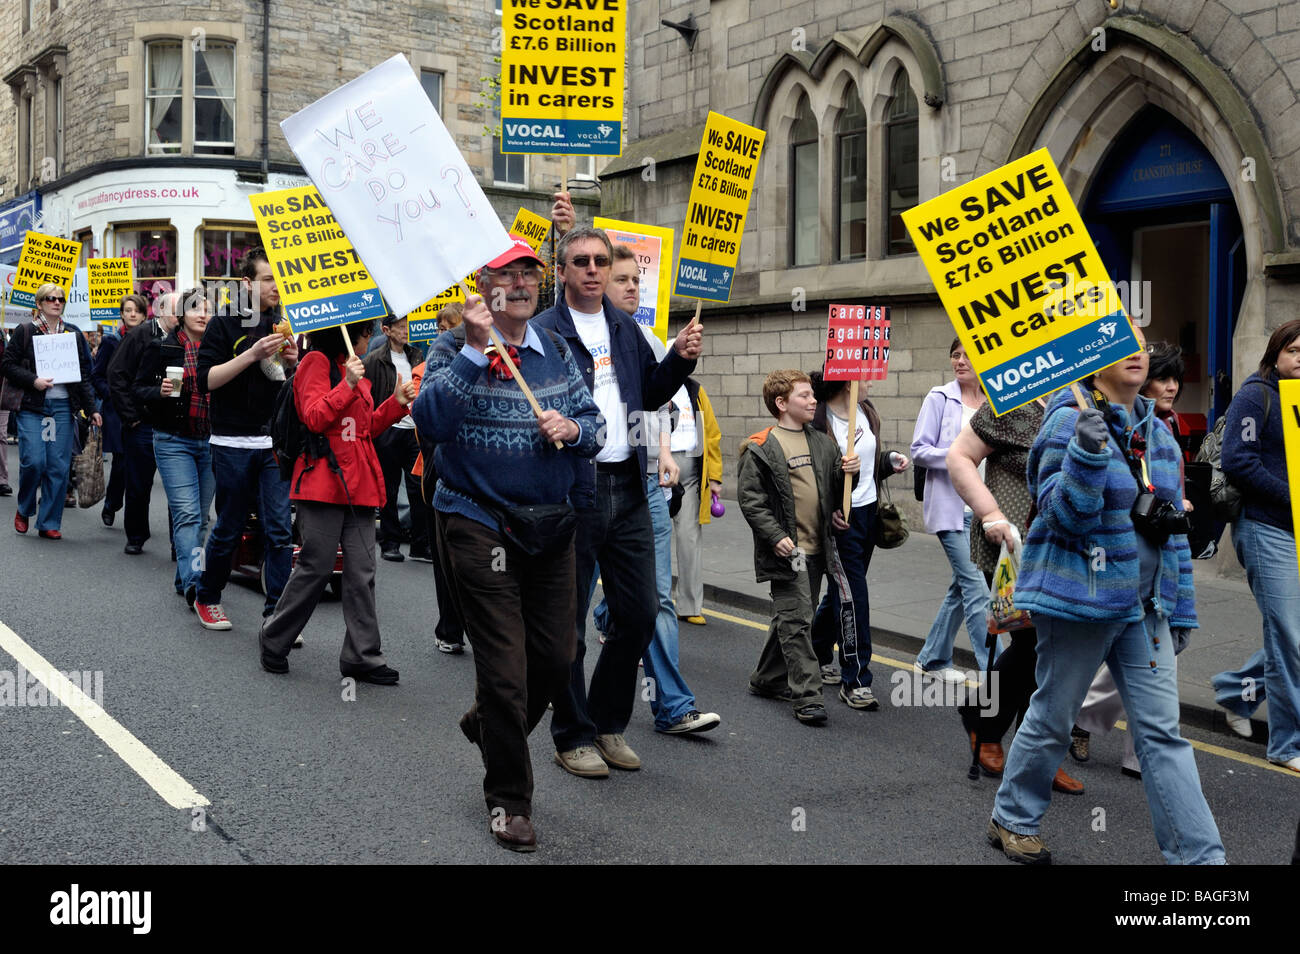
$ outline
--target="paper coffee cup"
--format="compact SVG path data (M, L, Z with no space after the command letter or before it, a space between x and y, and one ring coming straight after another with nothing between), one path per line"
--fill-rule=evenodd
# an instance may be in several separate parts
M182 387L184 368L169 365L166 369L166 377L171 380L173 388L171 395L172 398L179 398Z

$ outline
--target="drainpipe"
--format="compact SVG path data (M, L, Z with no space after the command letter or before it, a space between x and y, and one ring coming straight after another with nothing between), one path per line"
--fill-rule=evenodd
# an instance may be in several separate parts
M262 81L261 92L262 114L261 169L264 183L269 175L269 87L268 83L269 73L269 34L270 0L262 0L262 35L263 39L262 60Z

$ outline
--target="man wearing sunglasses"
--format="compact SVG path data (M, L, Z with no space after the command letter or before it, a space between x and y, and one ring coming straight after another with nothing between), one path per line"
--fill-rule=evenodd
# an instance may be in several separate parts
M653 530L646 495L647 450L628 425L668 402L693 371L701 349L702 333L698 324L685 327L662 362L657 362L634 320L605 295L612 264L612 246L603 231L581 226L566 233L557 247L557 277L565 292L555 305L533 320L533 326L560 334L567 343L602 415L601 445L594 460L573 458L577 478L569 497L579 517L575 543L577 645L568 692L556 697L551 727L559 766L578 777L607 778L610 765L628 771L639 769L640 759L622 737L636 703L638 663L653 636L658 607ZM585 629L598 563L612 623L612 635L604 645L588 691L584 671Z

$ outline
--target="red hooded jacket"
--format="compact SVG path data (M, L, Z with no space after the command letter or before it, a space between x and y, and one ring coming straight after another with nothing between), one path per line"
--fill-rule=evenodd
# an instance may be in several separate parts
M294 466L291 499L326 503L381 508L386 502L385 485L372 438L409 413L392 395L375 410L370 393L370 382L363 377L350 389L345 379L330 387L328 360L323 353L309 351L302 358L293 379L297 412L309 431L326 435L346 482L346 492L343 483L324 460L312 461L310 470L303 476L309 461L301 455Z

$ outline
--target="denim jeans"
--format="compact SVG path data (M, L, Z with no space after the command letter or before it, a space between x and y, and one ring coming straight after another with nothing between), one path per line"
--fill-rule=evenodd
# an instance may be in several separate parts
M183 592L198 584L203 563L201 557L215 486L209 445L206 439L186 437L155 429L153 433L154 454L172 518L172 539L175 550L180 587Z
M654 536L656 577L659 610L655 623L654 637L642 658L646 676L649 680L649 701L657 730L665 730L681 717L696 708L695 697L679 671L679 628L675 606L671 597L672 576L671 572L673 524L656 474L646 477L647 496ZM597 631L608 636L612 630L607 603L603 598L592 614Z
M593 743L595 734L622 734L630 719L637 695L638 663L653 638L658 607L655 585L655 554L652 524L639 465L635 457L622 469L597 468L593 509L578 509L575 542L576 646L569 687L555 698L551 729L557 751L562 752ZM584 667L586 618L590 605L590 584L599 563L612 622L611 636L602 647L588 690Z
M1226 706L1225 696L1233 701L1232 710L1246 717L1267 697L1268 701L1268 733L1267 756L1272 761L1287 761L1300 755L1300 592L1295 539L1289 532L1242 516L1233 527L1233 541L1263 619L1263 649L1254 655L1242 671L1221 673L1214 677L1215 697ZM1254 679L1255 700L1251 703L1241 697L1252 685L1247 678Z
M831 663L833 644L839 642L842 684L849 690L871 686L873 677L869 667L872 653L869 598L866 575L874 549L874 527L878 503L873 502L865 506L851 508L850 528L834 537L840 561L850 589L854 623L853 632L842 632L841 619L842 608L839 588L827 565L827 591L815 613L812 630L812 639L820 666Z
M948 590L918 657L918 661L926 671L951 667L955 638L964 618L977 663L981 672L988 667L986 608L989 590L982 574L970 559L971 512L966 511L963 531L939 531L937 535L952 568L952 578ZM994 653L994 660L1002 648L1000 635Z
M28 518L36 513L36 530L60 530L76 435L70 400L56 400L46 397L43 414L21 410L17 414L20 461L17 512Z
M1260 648L1238 669L1218 673L1212 679L1217 704L1244 718L1250 718L1267 697L1265 671L1267 654L1264 648Z
M197 600L205 604L219 603L230 574L233 557L251 509L256 509L264 539L264 570L266 585L265 616L273 610L289 577L292 564L290 481L282 479L271 449L234 448L214 444L210 446L217 499L217 517L207 541L205 566L198 584Z
M1095 674L1103 661L1108 665L1127 711L1156 839L1166 860L1172 864L1223 864L1224 852L1219 833L1201 789L1192 747L1178 732L1179 707L1174 648L1166 620L1150 613L1143 622L1071 621L1036 615L1038 637L1035 691L1026 716L1014 738L995 801L993 819L1005 828L1019 834L1037 834L1050 800L1053 778L1070 744L1070 731Z

